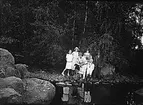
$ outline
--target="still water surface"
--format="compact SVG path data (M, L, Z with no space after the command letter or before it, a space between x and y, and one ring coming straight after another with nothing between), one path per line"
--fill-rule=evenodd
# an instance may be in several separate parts
M83 83L78 86L70 85L59 85L55 84L56 88L56 95L54 99L51 104L52 105L101 105L105 104L116 105L128 105L132 98L135 102L138 98L138 96L136 100L136 95L130 93L134 93L134 91L143 87L143 84L139 83L138 84L128 83L108 84L110 83L102 84L97 84L87 83ZM135 103L137 103L143 101L143 98L141 97L142 99Z

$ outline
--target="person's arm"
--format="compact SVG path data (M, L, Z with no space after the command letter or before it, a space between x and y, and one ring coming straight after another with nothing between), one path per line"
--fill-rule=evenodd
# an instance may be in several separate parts
M72 52L72 55L74 55L74 52Z
M66 54L66 62L68 58L68 54Z

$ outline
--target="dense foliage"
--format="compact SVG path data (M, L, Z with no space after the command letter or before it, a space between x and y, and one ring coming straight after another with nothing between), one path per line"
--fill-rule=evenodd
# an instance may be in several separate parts
M128 28L128 30L132 32L132 37L135 39L131 42L133 42L132 45L132 49L142 49L143 47L143 5L139 3L136 4L136 5L132 7L128 13L127 17L128 15L128 18L126 20L126 25Z
M17 57L22 58L24 63L36 65L58 66L56 65L60 64L65 64L65 55L69 49L73 49L75 46L79 46L83 53L88 47L93 56L95 64L101 67L107 64L113 65L119 69L123 69L127 64L127 58L125 57L128 52L124 53L125 51L130 49L128 46L129 43L126 43L125 38L124 30L125 26L125 18L129 14L127 14L133 3L122 2L92 1L72 1L66 0L68 1L58 0L49 1L43 0L0 0L0 8L1 29L0 34L1 32L0 46L7 49L11 52Z

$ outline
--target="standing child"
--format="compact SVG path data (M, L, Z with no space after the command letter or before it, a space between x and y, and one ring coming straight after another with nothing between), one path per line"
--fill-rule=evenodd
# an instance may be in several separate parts
M75 72L75 68L77 64L78 66L79 58L79 51L78 53L79 49L80 48L76 47L75 48L72 54L73 55L72 66L72 74L73 76Z
M69 72L70 72L72 68L72 64L73 58L72 51L70 49L68 54L66 54L66 59L67 63L66 61L66 66L62 73L62 75L65 75L65 71L67 70L67 74L69 77Z
M79 73L82 74L83 79L85 79L87 67L87 63L88 63L85 55L83 55L81 61L81 65Z
M88 62L87 69L87 74L86 75L90 77L92 76L92 73L94 69L95 65L93 63L93 59L92 59Z

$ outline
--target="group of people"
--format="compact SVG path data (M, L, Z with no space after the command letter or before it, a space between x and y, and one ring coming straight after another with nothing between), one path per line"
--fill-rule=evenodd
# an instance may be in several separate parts
M66 64L65 68L62 73L62 75L65 75L65 72L68 72L66 73L69 77L69 75L74 75L74 73L79 73L82 77L84 80L86 76L90 76L91 78L92 74L92 73L94 69L95 65L94 65L92 56L89 52L89 50L87 50L83 55L82 52L80 52L78 47L75 47L74 51L72 53L72 50L69 50L68 54L66 54Z

